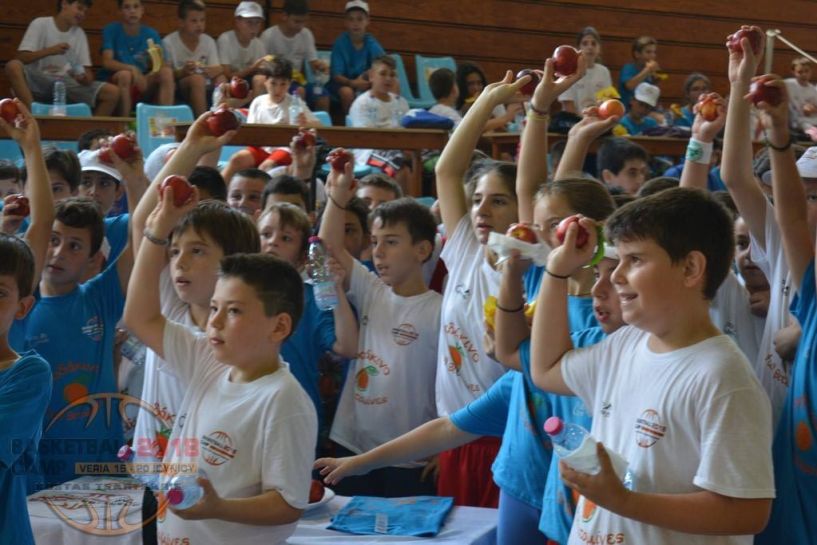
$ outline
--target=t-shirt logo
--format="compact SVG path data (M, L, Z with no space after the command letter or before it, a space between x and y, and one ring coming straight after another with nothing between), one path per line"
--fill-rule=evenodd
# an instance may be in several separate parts
M470 298L471 294L471 290L468 288L463 284L458 284L455 288L455 292L459 294L464 300L468 300Z
M216 466L221 465L233 459L238 451L233 446L233 441L227 433L222 431L217 431L210 434L204 435L201 441L202 457L208 464Z
M602 404L600 412L602 416L609 417L611 413L612 409L612 403L609 401L603 401Z
M643 448L648 448L652 446L666 434L666 426L662 425L659 414L654 409L645 409L636 421L635 429L636 435L636 441L638 445Z
M101 341L104 333L104 326L99 317L97 316L92 316L88 321L81 329L82 333L97 342Z
M416 340L420 336L413 324L407 323L403 323L391 330L394 342L401 346L405 346Z
M360 392L364 392L368 390L369 384L369 377L379 375L379 371L375 366L371 365L366 365L355 374L355 380L356 390Z

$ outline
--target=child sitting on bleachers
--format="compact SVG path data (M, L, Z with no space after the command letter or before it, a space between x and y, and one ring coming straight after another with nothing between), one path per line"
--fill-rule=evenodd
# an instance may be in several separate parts
M601 40L598 32L593 26L587 26L579 33L577 39L577 45L583 54L586 61L586 74L577 82L558 98L564 111L580 114L586 108L597 105L597 93L612 86L611 76L607 67L597 62L601 54Z
M313 33L305 25L308 19L309 9L307 0L284 0L282 21L266 30L260 35L267 52L277 57L282 57L290 61L294 68L293 86L316 110L329 111L329 98L327 90L321 85L318 92L315 86L304 88L306 83L305 66L307 62L313 71L320 73L328 80L329 65L318 56Z
M0 162L0 200L10 195L21 193L22 184L20 169L12 162L8 160L2 159Z
M261 73L262 66L267 62L265 48L258 36L264 20L263 10L259 4L250 0L246 0L239 3L235 10L234 29L223 33L217 38L218 54L226 78L238 77L249 81L254 96L259 96L263 93L265 77Z
M43 103L52 103L55 81L62 80L65 86L65 95L68 103L84 103L93 108L95 114L103 116L112 115L119 100L119 89L113 85L94 80L91 70L92 63L86 34L81 27L92 0L64 0L58 3L59 13L53 17L38 17L30 23L17 50L16 58L6 63L5 70L14 93L29 109L34 100Z
M817 141L817 89L810 81L812 72L811 63L805 56L793 60L790 66L794 77L786 78L785 83L789 98L790 114L792 127L807 134L813 141Z
M196 116L201 115L207 108L207 94L212 88L226 80L219 57L215 40L205 33L205 5L199 0L180 0L177 13L179 29L166 36L162 43L174 72L180 94L184 101L190 104Z
M646 180L650 174L649 162L650 158L648 153L643 147L624 138L606 138L599 147L597 154L597 169L598 177L609 187L612 193L620 192L635 195Z
M437 102L429 110L429 112L453 120L455 129L462 119L462 115L455 108L458 100L460 91L456 81L456 76L450 69L444 68L440 68L431 73L429 80L429 87L434 97Z
M660 89L656 86L646 83L641 83L635 89L633 97L630 101L630 107L627 113L620 121L620 125L625 128L628 134L633 136L643 134L645 130L659 126L658 122L649 115L658 104L660 93Z
M369 89L371 85L367 73L375 58L385 55L385 51L378 41L370 34L366 32L370 14L368 2L361 0L349 0L345 6L345 22L346 30L333 43L330 67L331 82L329 91L340 100L341 108L344 115L348 112L356 96Z
M626 64L622 67L619 80L619 93L623 104L629 106L635 90L638 85L643 82L653 84L657 82L656 74L661 68L656 60L657 52L657 42L655 38L648 36L641 36L632 43L632 55L635 62Z
M102 59L102 68L98 75L98 79L111 82L117 86L120 92L118 115L131 116L134 100L145 102L154 98L159 105L172 105L174 101L175 84L172 67L165 65L156 70L151 63L148 40L152 40L156 47L160 47L161 41L159 33L155 29L140 23L145 11L141 0L116 0L122 15L122 21L110 23L103 28Z
M708 77L698 72L694 72L687 77L684 83L683 90L686 103L680 110L681 114L679 117L675 118L673 124L676 126L689 127L691 128L695 118L695 114L693 109L699 98L703 94L710 92L711 88L711 83Z

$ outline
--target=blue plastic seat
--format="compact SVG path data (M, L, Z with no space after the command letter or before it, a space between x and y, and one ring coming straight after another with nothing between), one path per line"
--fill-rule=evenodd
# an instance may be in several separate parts
M184 104L169 106L162 106L143 103L139 102L136 107L137 131L137 141L145 158L160 145L175 141L175 135L171 125L176 122L194 122L194 115L190 106Z
M75 117L91 117L92 113L91 109L86 103L73 103L69 104L66 104L66 116ZM31 111L32 115L46 116L50 115L52 105L38 102L33 102L32 104Z
M16 141L9 139L0 139L0 159L12 161L14 163L18 166L22 166L23 157L22 153Z
M313 114L323 126L328 126L326 127L332 126L331 118L329 113L325 111L314 111Z
M430 75L436 70L442 68L447 68L456 73L456 63L453 57L426 57L419 55L415 55L418 94L420 100L432 106L436 101L431 92L428 82Z
M396 70L400 86L400 94L408 103L410 108L428 108L434 105L434 101L429 102L420 99L415 96L411 88L407 73L401 56L395 52L389 55L395 60L396 66Z

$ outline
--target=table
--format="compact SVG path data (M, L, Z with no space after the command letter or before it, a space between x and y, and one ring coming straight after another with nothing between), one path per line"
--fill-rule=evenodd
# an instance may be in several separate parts
M135 123L135 118L129 117L70 117L34 116L39 126L42 140L68 140L76 142L83 133L92 129L106 129L115 135L128 129L131 124Z
M143 488L134 479L84 476L28 497L28 510L36 545L142 545L142 506ZM359 536L326 529L330 520L351 498L337 496L326 504L304 513L294 533L286 542L290 545L319 545L323 543L335 545L353 545L371 543L407 544L414 543L453 545L495 545L498 510L455 506L451 511L441 532L433 538L422 538L391 536Z
M410 196L422 196L422 164L420 154L422 150L442 150L448 139L448 131L440 129L383 129L340 127L333 126L319 128L318 133L330 146L349 148L378 149L396 149L409 151L413 154L412 177L407 192ZM230 141L230 145L279 146L287 146L299 129L296 125L281 125L245 124L239 130L235 137ZM178 123L176 127L176 136L178 140L183 139L191 123Z

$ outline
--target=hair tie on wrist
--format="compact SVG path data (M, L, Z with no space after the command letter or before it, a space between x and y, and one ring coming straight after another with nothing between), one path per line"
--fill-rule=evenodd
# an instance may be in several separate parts
M553 273L547 269L545 269L545 273L546 273L550 276L558 279L565 280L569 279L571 277L568 275L560 275Z
M342 206L332 197L331 193L327 192L326 194L328 199L337 207L342 210L347 210L347 207L343 206Z
M497 309L507 313L516 313L521 311L524 309L525 303L522 303L518 308L512 309L508 309L501 306L500 306L497 301L496 307Z

